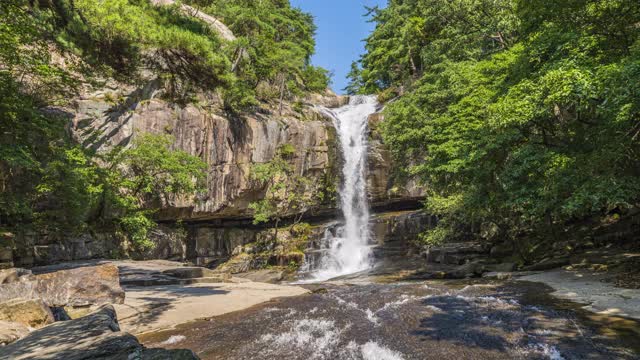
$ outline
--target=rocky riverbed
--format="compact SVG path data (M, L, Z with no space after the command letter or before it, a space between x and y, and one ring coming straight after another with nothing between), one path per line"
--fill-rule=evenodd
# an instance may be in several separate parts
M486 273L490 277L447 280L433 277L458 273L464 265L426 264L418 257L401 259L392 256L383 260L372 270L317 284L272 284L247 280L247 276L260 280L270 278L263 272L237 277L173 261L90 261L66 263L27 270L5 271L0 282L0 339L11 344L0 348L0 359L86 359L282 359L640 359L640 325L637 312L640 290L624 289L606 281L606 274L584 269L558 269L549 271Z

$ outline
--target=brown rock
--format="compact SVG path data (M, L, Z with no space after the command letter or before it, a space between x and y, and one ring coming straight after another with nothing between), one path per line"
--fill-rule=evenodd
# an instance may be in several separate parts
M0 321L0 346L4 346L22 338L29 334L29 330L28 327L22 324L14 322Z
M21 278L25 276L32 275L32 273L30 270L19 268L11 268L9 269L0 270L0 284L5 284L20 281Z
M123 304L125 295L119 283L119 272L117 266L109 264L92 267L82 267L74 269L59 271L35 276L36 280L36 291L39 295L48 305L53 307L72 306L82 306L108 304Z
M120 286L118 269L115 265L108 264L98 266L77 268L36 275L23 276L20 281L0 285L0 302L18 298L41 299L50 307L79 306L99 305L111 303L120 304L124 302L124 292Z
M15 322L34 328L39 328L54 322L54 317L50 309L42 300L36 299L14 299L1 303L0 304L0 321Z

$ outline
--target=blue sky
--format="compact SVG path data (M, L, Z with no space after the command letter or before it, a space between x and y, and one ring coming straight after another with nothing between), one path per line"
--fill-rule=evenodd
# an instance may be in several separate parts
M316 39L316 53L313 58L313 64L325 68L334 72L332 88L339 94L347 83L346 76L350 69L351 62L357 59L364 51L364 45L362 41L373 30L373 24L366 22L365 13L365 6L372 6L377 5L381 7L386 6L387 0L290 0L291 4L302 9L315 17L315 22L318 27Z

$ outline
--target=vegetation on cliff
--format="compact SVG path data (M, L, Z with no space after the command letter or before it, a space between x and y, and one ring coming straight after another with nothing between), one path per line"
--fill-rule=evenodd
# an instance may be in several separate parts
M378 93L387 104L382 128L384 136L401 168L405 164L408 174L419 177L429 192L427 207L441 218L439 228L425 236L429 243L452 237L483 234L516 241L529 232L554 240L566 225L584 218L624 212L640 202L640 25L640 5L634 0L502 1L480 0L391 0L385 9L369 9L376 28L366 41L367 52L353 68L349 90L353 93Z
M98 88L114 80L124 86L140 86L157 77L164 84L162 94L170 101L178 104L195 101L199 93L222 100L223 110L235 114L257 108L260 103L276 103L297 98L307 93L325 91L329 82L328 71L310 65L310 58L314 50L314 26L311 16L291 7L287 1L274 0L254 1L186 1L193 9L226 21L235 34L234 40L225 39L203 19L185 11L180 3L163 6L147 0L47 0L41 1L7 0L0 3L0 180L0 227L10 229L29 224L48 233L62 232L67 236L95 226L114 225L139 246L148 246L146 234L153 225L152 210L168 199L195 194L205 174L203 161L173 148L171 139L163 136L143 136L107 154L96 154L73 142L66 129L71 120L68 110L85 88Z

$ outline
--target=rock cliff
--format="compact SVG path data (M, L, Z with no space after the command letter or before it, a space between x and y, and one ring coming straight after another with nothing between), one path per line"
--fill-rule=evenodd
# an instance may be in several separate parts
M297 173L333 189L339 182L339 167L340 159L334 123L315 106L337 107L345 104L348 98L330 94L310 96L301 106L286 105L282 116L266 106L255 113L233 116L224 114L215 98L203 98L196 104L180 105L171 103L161 98L162 91L158 82L151 81L147 86L135 89L123 87L93 91L76 101L71 132L77 141L98 151L106 151L116 145L126 145L134 138L143 133L165 133L175 136L175 146L205 160L208 165L207 192L194 201L183 199L168 199L159 215L159 220L204 220L250 218L249 204L263 197L264 190L250 180L250 169L253 164L271 161L280 145L290 144L297 150L291 161ZM415 182L397 182L389 152L385 147L377 128L383 116L376 114L370 118L371 129L369 161L369 197L373 206L382 207L404 202L416 202L424 196ZM316 213L325 213L335 210L335 200L329 199L315 207ZM112 99L121 99L115 104Z

